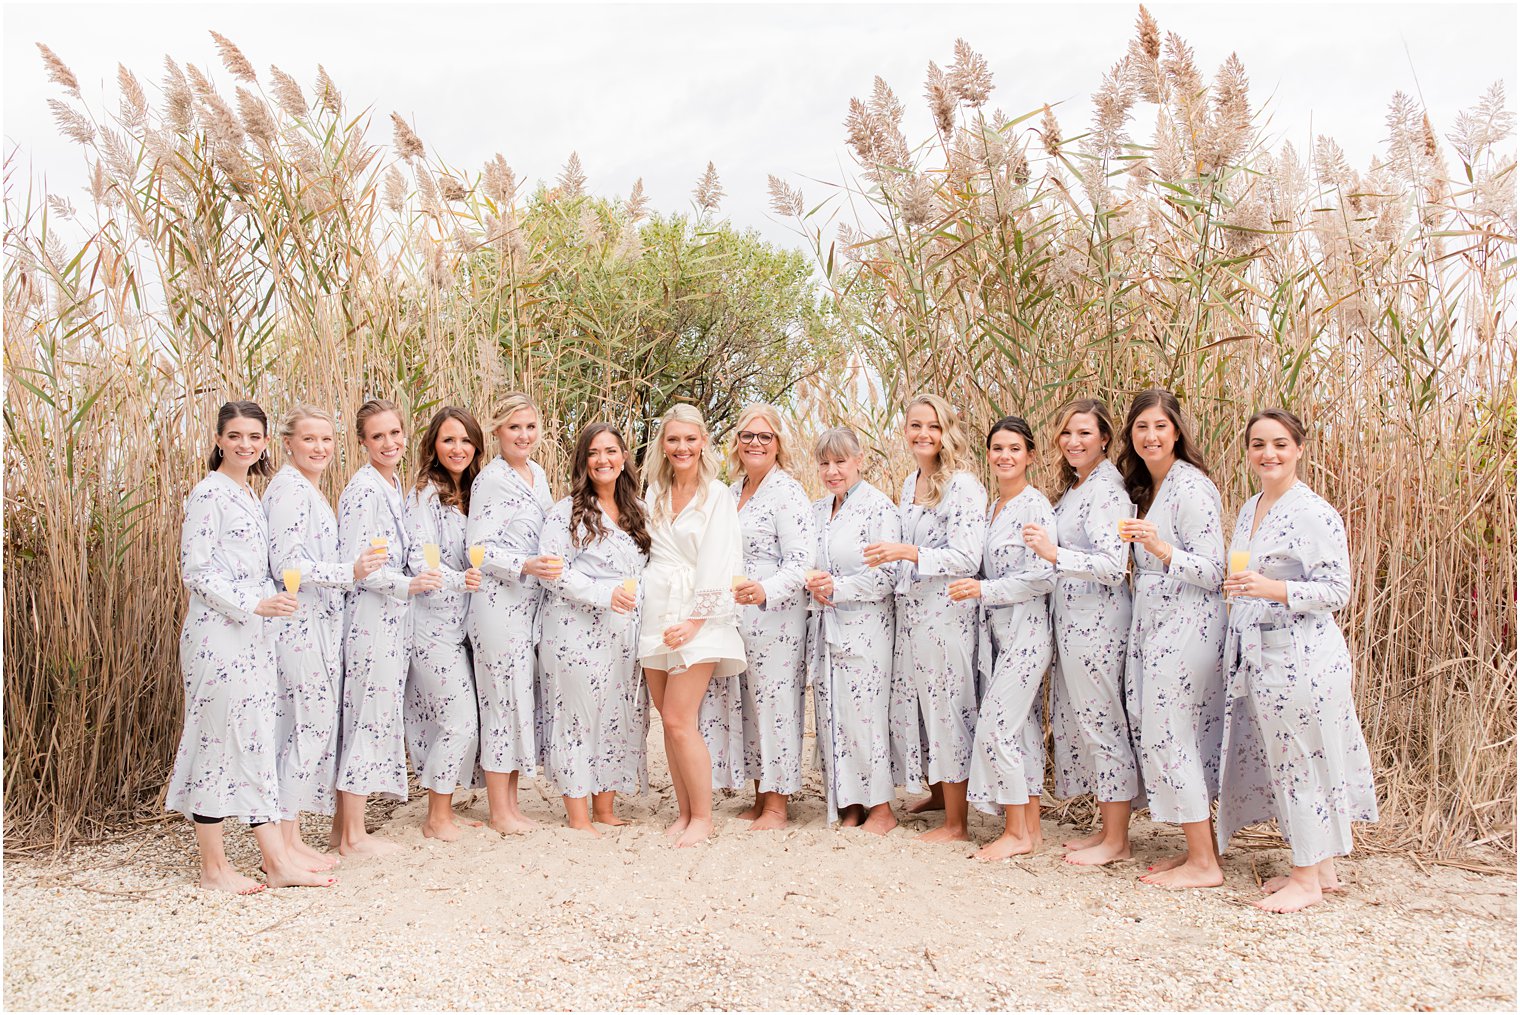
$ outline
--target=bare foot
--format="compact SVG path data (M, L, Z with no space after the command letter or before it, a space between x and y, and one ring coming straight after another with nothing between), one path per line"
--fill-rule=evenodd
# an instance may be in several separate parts
M689 817L681 816L667 827L663 833L666 837L673 838L680 836L685 832L690 822Z
M317 852L298 838L289 851L292 859L299 864L314 872L321 872L331 870L338 866L340 858L327 854Z
M1158 873L1172 870L1186 862L1188 854L1183 852L1160 859L1147 867L1151 873Z
M914 814L944 810L943 791L931 790L929 796L912 804L907 807L907 813Z
M1103 831L1099 830L1088 836L1079 839L1069 840L1062 843L1063 848L1069 850L1083 850L1097 845L1103 841Z
M567 822L568 827L574 830L589 834L591 837L599 839L603 836L589 821L585 824L578 824L574 822Z
M1118 860L1129 859L1132 854L1130 845L1127 841L1117 846L1100 841L1097 845L1068 852L1063 859L1067 862L1075 865L1092 866L1101 866Z
M1317 883L1305 883L1288 878L1286 885L1268 897L1252 903L1257 907L1266 911L1280 913L1296 912L1322 901L1322 891Z
M601 824L611 826L622 826L627 824L627 821L618 817L610 811L603 813L597 812L593 812L592 819L593 823Z
M458 841L462 836L462 829L458 823L450 819L450 820L436 822L426 821L421 826L422 836L429 838L435 838L445 842L451 842Z
M864 822L865 809L858 805L852 805L843 809L840 813L839 827L860 827Z
M362 837L351 842L340 843L339 849L340 855L344 857L361 858L369 858L389 856L400 852L401 847L396 843L377 838L367 833Z
M1163 871L1156 871L1138 878L1143 883L1168 889L1208 888L1221 886L1224 880L1222 871L1214 857L1209 856L1206 861L1197 864L1186 862Z
M946 825L921 833L916 837L917 841L928 843L963 841L969 841L969 833L964 827L954 828Z
M278 867L266 873L269 886L274 888L295 887L331 887L337 884L337 879L320 873L306 870L299 865L293 863Z
M264 891L267 886L239 873L228 866L215 872L202 871L200 887L204 889L243 895L251 895Z
M882 805L877 808L873 808L868 815L863 825L864 830L873 834L884 836L898 826L898 821L889 805Z
M761 800L757 798L753 804L748 808L740 812L736 815L739 819L751 821L757 820L763 812L763 805Z
M536 828L538 824L518 815L505 814L498 816L494 816L487 822L488 826L502 835L508 835L521 834Z
M778 830L786 827L788 823L788 816L786 810L782 809L764 809L761 814L750 826L748 830L752 832L757 831Z
M1288 886L1291 880L1290 876L1276 876L1265 881L1261 887L1263 894L1273 894ZM1333 872L1327 876L1321 872L1319 876L1319 885L1322 893L1340 892L1342 888L1336 876Z
M688 824L685 830L674 844L675 848L688 848L705 841L712 832L713 826L710 819L693 819Z
M1033 850L1033 844L1027 836L1012 836L1004 834L981 848L975 855L978 860L991 861L1007 859L1015 855L1030 854Z

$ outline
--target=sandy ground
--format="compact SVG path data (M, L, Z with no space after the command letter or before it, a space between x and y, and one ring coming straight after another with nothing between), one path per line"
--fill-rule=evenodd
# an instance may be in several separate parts
M1347 890L1302 915L1270 915L1250 907L1259 879L1287 871L1283 849L1232 849L1221 889L1176 894L1136 884L1146 859L1181 845L1176 830L1136 820L1137 859L1098 870L1064 865L1056 843L1074 831L1047 819L1043 853L996 865L973 861L966 845L922 846L911 840L925 822L910 820L887 838L824 827L815 774L786 831L751 834L735 815L748 801L719 798L717 836L695 850L671 850L659 832L675 811L662 757L654 757L652 794L619 805L633 823L595 840L562 827L558 800L528 788L525 809L546 828L507 840L482 828L449 846L420 837L420 799L394 810L382 832L406 847L397 857L344 865L336 889L284 889L242 899L198 890L189 824L176 819L124 840L45 862L11 859L4 871L4 1004L7 1009L227 1008L666 1009L1045 1009L1515 1009L1516 879L1386 857L1361 858L1341 865ZM229 833L230 853L245 872L258 867L251 834ZM983 842L1000 830L992 818L976 815L972 834ZM460 795L461 812L483 818L484 799Z

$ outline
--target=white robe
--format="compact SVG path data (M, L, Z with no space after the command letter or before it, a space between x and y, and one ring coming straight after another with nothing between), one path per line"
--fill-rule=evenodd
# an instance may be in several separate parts
M254 495L227 476L213 471L198 483L187 498L181 542L182 579L191 597L180 641L180 662L185 694L184 724L166 798L166 808L189 816L236 817L252 822L276 820L280 816L276 759L277 670L272 639L263 618L253 613L260 601L276 592L268 574L268 541L265 517Z
M917 471L906 478L899 504L903 542L919 547L919 563L899 562L896 595L896 630L891 703L892 761L895 782L915 792L925 783L964 782L968 778L977 714L975 650L978 608L974 600L951 601L947 589L952 580L977 575L983 548L986 494L980 483L967 471L951 476L939 504L929 511L913 502Z
M327 815L334 812L343 670L342 649L345 592L353 587L353 563L340 558L337 518L323 493L288 463L273 477L262 498L269 531L269 566L275 582L283 588L283 571L293 568L301 573L298 611L291 617L266 621L275 639L280 695L277 717L281 820L294 820L303 810Z
M727 487L714 478L699 498L694 497L674 519L662 522L650 517L652 544L640 621L638 652L641 667L675 673L701 662L714 662L714 672L699 711L698 725L711 755L714 788L732 789L744 785L742 709L738 681L726 679L742 672L746 666L743 643L737 630L732 582L742 572L742 552L737 510ZM673 650L663 644L664 629L690 618L704 618L705 622L691 641Z
M413 487L407 496L406 516L409 532L408 569L415 576L427 568L424 543L438 544L443 588L418 595L411 604L412 640L404 708L407 745L420 787L446 795L460 788L477 788L485 784L478 765L480 717L466 627L472 594L464 590L464 573L469 567L466 545L466 516L457 508L443 505L432 482L420 491Z
M1138 769L1132 746L1122 687L1131 614L1131 596L1127 581L1128 545L1118 537L1117 521L1134 515L1118 469L1107 459L1094 468L1084 483L1067 491L1055 506L1058 586L1052 596L1052 617L1056 646L1052 696L1056 796L1066 799L1090 791L1101 802L1135 801L1140 792Z
M1133 616L1128 645L1124 687L1131 732L1152 820L1175 823L1206 821L1211 817L1211 804L1218 794L1218 772L1224 708L1223 648L1226 617L1220 586L1225 564L1221 497L1216 487L1200 470L1183 460L1171 466L1144 517L1157 526L1159 537L1174 548L1169 567L1138 544L1133 546L1135 560Z
M1300 481L1267 511L1253 537L1251 530L1259 494L1243 505L1235 526L1231 549L1250 551L1249 570L1287 583L1289 605L1255 597L1231 598L1225 653L1228 701L1224 729L1217 833L1220 851L1240 827L1274 818L1291 848L1293 866L1306 867L1353 850L1351 823L1377 821L1377 805L1370 759L1352 697L1353 668L1342 632L1332 616L1350 600L1350 564L1344 525L1337 511Z
M405 570L408 546L403 497L399 482L388 483L371 464L358 469L340 497L338 511L340 557L355 559L379 536L388 540L385 564L357 583L346 604L344 651L344 681L337 790L361 795L376 794L404 801L407 797L407 766L403 712L403 696L410 655L411 628L408 591L410 579Z
M1055 518L1047 497L1031 485L997 511L988 524L982 563L978 660L983 695L976 728L968 789L968 801L989 814L1004 806L1021 805L1040 798L1044 782L1044 736L1041 702L1044 680L1053 656L1048 599L1056 584L1054 567L1024 546L1021 529L1027 524L1037 524L1051 531Z
M771 469L738 513L743 549L743 574L765 587L766 603L738 606L738 625L744 644L747 668L740 676L746 778L759 782L759 791L793 795L801 789L805 688L805 649L807 618L806 572L812 567L816 541L810 504L800 483L777 466ZM743 479L731 485L736 505L742 493Z
M814 691L816 742L822 771L828 823L837 822L839 809L860 804L868 808L894 800L889 714L894 640L894 569L869 567L864 560L863 547L879 542L900 542L900 522L895 504L878 489L861 480L849 492L836 514L831 495L814 502L812 508L817 539L816 566L832 575L834 586L833 605L809 612L808 677Z
M572 503L569 497L557 503L542 526L539 553L561 557L566 562L563 578L546 584L539 657L547 730L546 773L564 797L580 798L607 792L634 794L647 790L646 742L649 725L648 696L637 661L638 609L625 614L612 610L611 597L624 580L641 578L647 558L630 535L601 511L604 535L579 547L569 533Z
M481 767L488 773L520 772L531 778L542 761L542 716L535 671L542 587L538 578L521 574L526 561L537 554L543 519L553 503L546 476L536 462L528 462L533 481L529 484L499 455L486 464L473 483L466 544L485 547L482 582L469 612L468 629L474 648L475 677L481 718Z

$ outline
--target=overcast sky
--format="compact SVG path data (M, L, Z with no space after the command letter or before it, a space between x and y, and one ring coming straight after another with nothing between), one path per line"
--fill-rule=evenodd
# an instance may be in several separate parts
M795 238L768 213L765 180L770 172L801 184L811 203L827 191L808 179L839 180L849 166L842 125L850 97L868 94L874 74L883 76L907 106L910 143L931 131L921 96L927 61L948 65L958 35L985 55L995 76L992 104L1015 116L1050 102L1069 136L1085 128L1102 72L1124 55L1137 12L1134 4L699 5L305 4L75 5L5 5L4 131L6 148L82 206L83 164L77 147L58 138L44 101L61 93L46 81L33 43L45 42L73 69L96 113L116 108L115 65L123 62L146 81L160 81L164 55L206 68L230 97L231 85L207 29L229 36L265 76L271 63L296 76L309 95L319 62L337 83L351 111L372 108L374 141L389 144L392 110L409 119L432 153L472 172L499 150L524 179L552 179L572 149L579 152L595 192L623 195L640 175L658 209L684 209L707 160L715 161L727 193L723 212L783 243ZM1270 132L1308 149L1317 133L1335 137L1361 167L1383 148L1383 116L1393 91L1405 90L1426 106L1439 134L1495 80L1502 80L1514 108L1517 12L1514 4L1155 4L1148 5L1163 29L1183 35L1208 78L1234 50L1250 74L1252 107L1267 110Z

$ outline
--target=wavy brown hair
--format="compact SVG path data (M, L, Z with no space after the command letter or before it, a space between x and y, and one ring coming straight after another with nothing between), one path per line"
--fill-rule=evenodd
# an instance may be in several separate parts
M1105 457L1111 458L1114 433L1112 417L1105 402L1094 398L1080 398L1069 401L1057 411L1055 424L1051 430L1050 448L1058 463L1058 496L1068 491L1076 482L1076 471L1066 460L1060 448L1059 436L1074 415L1086 413L1094 415L1105 442Z
M1173 453L1177 461L1186 461L1208 477L1209 469L1191 434L1191 430L1175 395L1166 390L1153 388L1140 392L1131 403L1125 420L1119 464L1129 498L1135 503L1140 517L1144 517L1156 494L1149 468L1134 446L1132 434L1139 414L1152 408L1160 408L1174 428L1176 438Z
M586 425L579 434L572 455L570 479L571 510L569 527L573 544L582 548L607 535L593 480L589 468L589 455L593 439L604 433L611 433L624 455L624 467L615 482L613 499L618 511L618 525L631 536L641 552L646 555L650 552L651 542L644 502L639 495L639 481L636 468L624 437L614 424L602 422Z
M432 418L422 438L415 488L421 490L431 483L437 489L440 502L446 506L456 508L468 515L471 486L482 467L482 458L485 450L482 427L468 411L452 406L447 406L438 410ZM443 424L452 419L462 423L468 439L474 445L475 455L457 479L443 464L437 454L436 446Z

